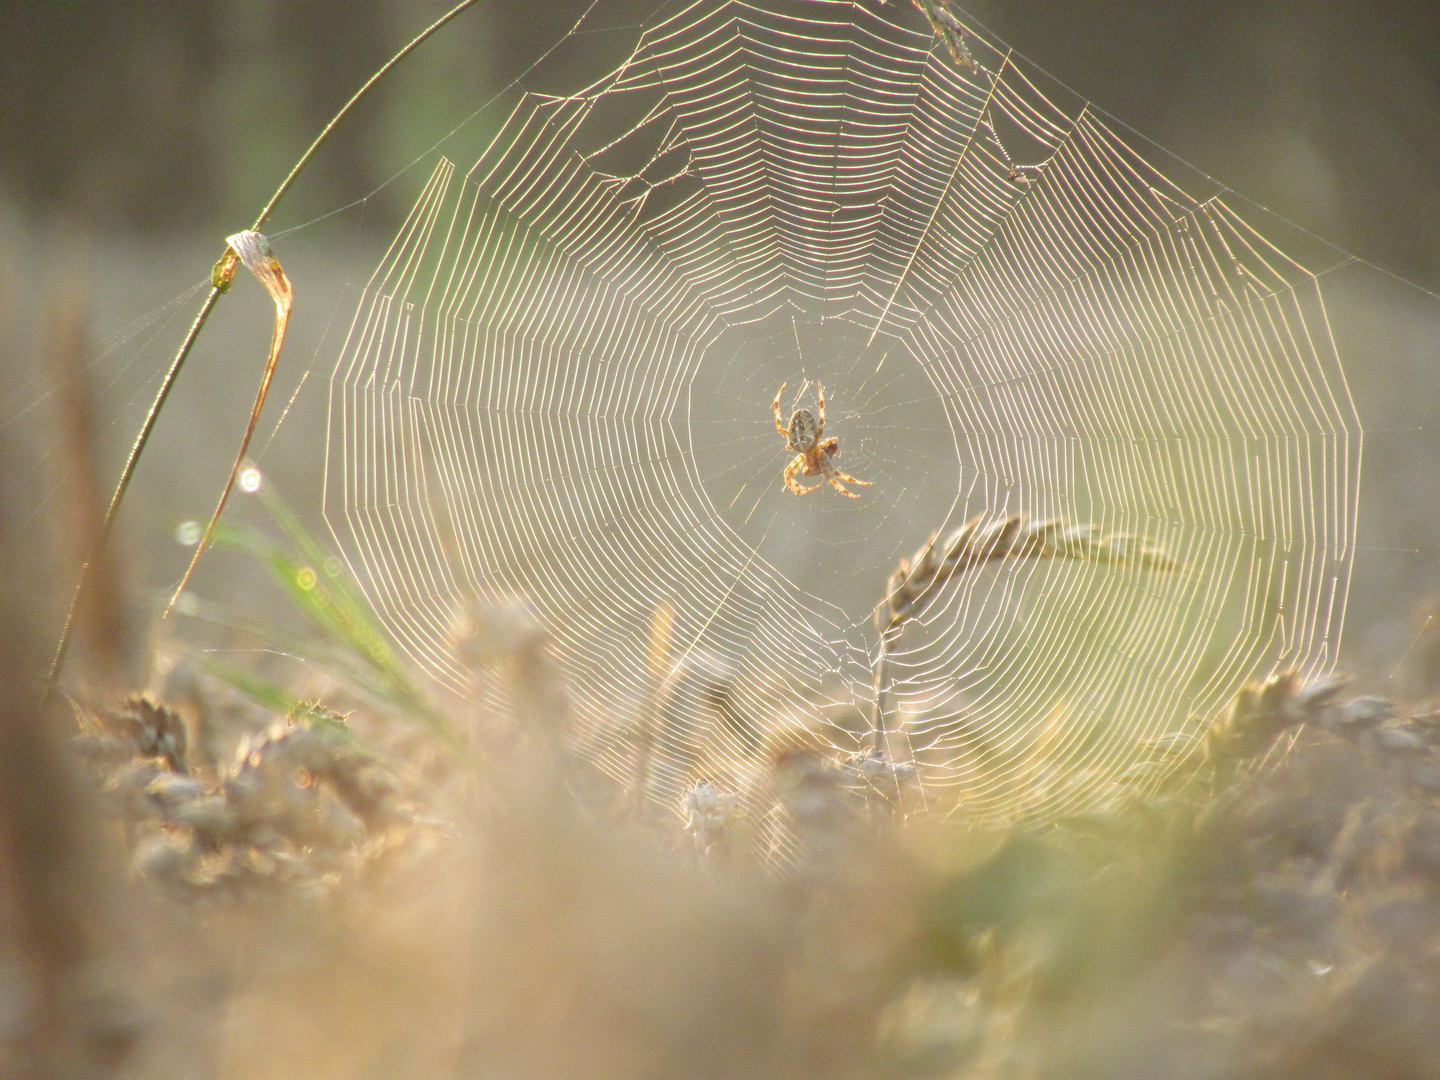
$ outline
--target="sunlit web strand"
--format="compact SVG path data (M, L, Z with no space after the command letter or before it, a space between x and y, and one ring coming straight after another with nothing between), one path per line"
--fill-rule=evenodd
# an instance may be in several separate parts
M466 678L445 647L451 611L467 596L526 595L551 629L577 698L577 743L627 784L648 745L648 793L673 806L687 783L708 778L744 790L799 728L837 753L855 750L870 692L871 612L898 558L977 512L1027 511L1150 537L1185 566L1182 574L1034 561L999 566L949 583L905 637L893 664L904 731L891 752L913 756L921 785L991 817L1065 812L1110 797L1148 738L1214 712L1241 680L1281 662L1316 671L1333 663L1348 581L1358 475L1358 424L1340 375L1316 281L1194 177L1162 175L1093 112L979 33L966 34L978 71L951 64L917 11L896 3L730 3L706 0L651 26L599 82L558 92L565 70L541 72L546 92L514 92L487 120L490 136L460 173L443 161L362 297L332 380L326 515L399 643L418 663L456 687ZM799 499L779 486L786 458L769 403L787 380L807 408L822 381L844 470L875 484L853 501L825 488Z

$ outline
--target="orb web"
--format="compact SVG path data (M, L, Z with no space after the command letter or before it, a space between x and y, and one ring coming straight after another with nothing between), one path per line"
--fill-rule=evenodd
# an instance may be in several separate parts
M1150 162L1095 111L981 32L966 28L974 67L955 64L911 5L861 2L704 2L646 26L604 75L574 87L575 57L594 43L575 33L550 67L482 113L478 148L438 160L408 219L363 291L331 379L326 519L403 650L437 678L459 688L467 678L446 646L454 610L469 598L525 597L551 632L575 694L575 741L606 772L672 806L698 780L744 788L787 741L802 737L851 753L867 740L877 642L872 615L900 558L977 514L1029 513L1147 538L1180 564L1179 572L1034 559L1000 562L942 585L888 659L897 714L886 752L913 765L923 794L995 818L1076 811L1112 795L1153 738L1215 713L1243 680L1282 665L1318 672L1334 663L1348 582L1358 485L1359 425L1336 358L1316 277L1270 243L1205 178ZM771 403L784 384L780 423L826 394L825 436L839 439L835 466L872 486L790 493L780 479L790 458Z

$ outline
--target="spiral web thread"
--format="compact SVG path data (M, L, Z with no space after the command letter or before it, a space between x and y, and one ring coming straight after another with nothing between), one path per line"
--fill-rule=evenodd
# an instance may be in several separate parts
M1079 810L1111 795L1153 738L1214 713L1242 680L1285 664L1315 673L1335 663L1353 546L1360 438L1314 276L1270 244L1199 178L1164 176L1094 111L969 28L974 68L955 64L911 5L864 2L702 2L646 27L615 69L583 89L516 89L485 118L488 141L464 171L443 158L361 297L332 378L326 519L403 650L440 680L458 688L467 679L446 646L455 608L469 598L524 597L550 629L575 693L576 742L608 773L672 807L697 780L745 790L785 743L799 736L848 754L865 743L876 640L871 615L900 556L978 513L1056 516L1150 539L1183 566L1179 573L1036 559L1003 563L946 583L887 660L900 721L886 751L913 766L921 796L995 819ZM787 454L770 403L784 382L783 421L826 389L826 435L841 440L835 465L874 486L794 495L780 485Z

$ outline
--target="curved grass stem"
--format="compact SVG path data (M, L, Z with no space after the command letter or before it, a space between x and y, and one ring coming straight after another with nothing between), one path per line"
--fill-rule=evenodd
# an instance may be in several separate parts
M1082 561L1115 567L1128 567L1156 573L1177 573L1183 566L1145 537L1103 534L1095 524L1071 525L1062 519L1035 521L1018 512L983 525L984 515L978 515L943 541L934 533L911 559L902 560L888 581L886 595L874 612L879 641L875 667L875 692L871 722L871 736L876 753L888 761L887 738L896 726L886 726L894 688L888 665L898 650L905 626L924 609L944 585L992 563L1008 560L1037 559Z
M81 603L90 585L94 567L107 543L121 504L160 413L186 360L220 295L228 290L229 280L221 275L218 270L212 280L212 288L175 356L128 455L93 548L83 563L48 675L48 682L52 689L56 687L72 640ZM250 231L258 233L276 207L334 130L362 98L393 68L426 40L461 13L475 4L478 0L462 0L414 38L368 79L326 125L285 178L257 217ZM241 458L257 423L272 373L277 350L272 346L272 356L242 445ZM225 499L222 495L216 518L224 507ZM225 263L232 248L228 248L220 263ZM283 338L283 330L277 328L277 335Z

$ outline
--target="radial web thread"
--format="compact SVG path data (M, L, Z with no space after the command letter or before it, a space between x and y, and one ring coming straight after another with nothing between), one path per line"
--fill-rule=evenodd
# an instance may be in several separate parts
M1060 517L1150 539L1182 565L1176 574L1039 559L1003 563L945 584L890 659L897 722L889 753L914 765L920 791L992 819L1078 810L1110 796L1150 739L1214 713L1243 680L1283 664L1317 672L1335 663L1354 539L1361 434L1330 337L1317 278L1268 242L1202 178L1150 162L1095 111L978 31L966 30L975 68L957 65L908 3L703 1L646 27L613 70L584 88L519 87L478 119L486 134L471 160L442 159L359 301L331 381L326 520L403 650L437 679L459 687L465 677L446 646L454 610L467 598L525 597L550 630L575 692L576 741L606 772L672 806L699 779L743 789L796 730L846 753L865 740L877 641L872 614L900 557L980 513ZM787 454L770 403L785 382L784 420L826 391L825 436L839 438L838 467L871 483L850 500L828 486L798 498L780 485Z

